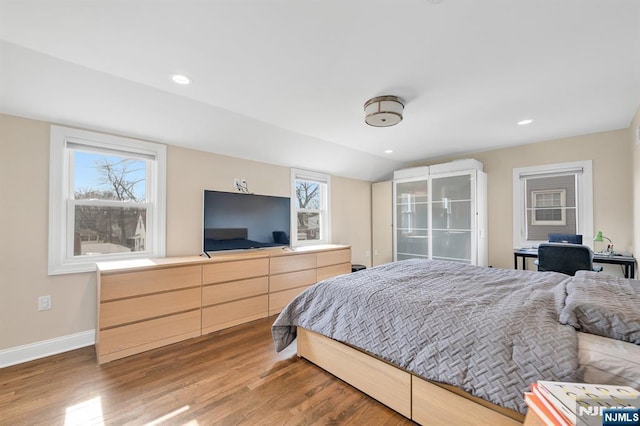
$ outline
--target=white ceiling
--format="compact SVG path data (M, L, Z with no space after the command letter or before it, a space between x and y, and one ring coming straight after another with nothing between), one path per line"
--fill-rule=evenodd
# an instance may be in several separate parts
M407 162L628 127L640 101L640 0L286 0L64 1L0 0L0 111L267 162L371 180L380 179ZM363 104L370 97L387 94L399 96L406 101L405 118L398 126L374 129L363 123ZM193 85L177 86L169 78L174 72L191 76ZM531 126L516 126L517 120L535 118Z

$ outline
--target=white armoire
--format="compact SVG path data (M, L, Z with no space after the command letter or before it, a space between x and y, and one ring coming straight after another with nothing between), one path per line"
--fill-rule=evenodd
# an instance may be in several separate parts
M469 159L435 165L405 169L394 172L393 189L393 259L398 260L414 258L436 259L454 261L483 266L487 266L487 179L481 162Z

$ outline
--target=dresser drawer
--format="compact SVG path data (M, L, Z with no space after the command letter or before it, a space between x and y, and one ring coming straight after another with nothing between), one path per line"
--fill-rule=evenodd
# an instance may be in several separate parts
M216 284L204 286L202 292L202 305L205 306L222 303L244 298L260 295L268 293L269 280L267 276L244 280L234 281L220 284Z
M99 325L101 329L108 328L119 325L153 318L200 308L201 302L201 293L200 288L188 289L131 298L102 303L100 306L100 316Z
M347 273L351 273L351 263L346 263L342 264L322 267L317 269L317 278L318 282L322 281L322 280Z
M208 333L230 327L257 319L266 317L268 313L268 295L263 295L217 305L208 307L202 309L202 334Z
M284 307L292 300L306 289L310 287L310 285L308 286L300 287L282 291L269 294L269 315L273 315L281 312Z
M205 265L203 266L202 279L203 284L219 283L224 282L262 276L267 276L269 273L269 258L261 258L259 259L254 259L223 262Z
M103 274L100 278L100 300L103 301L165 291L191 287L199 287L201 282L201 266L197 265L193 266L188 266L169 268L161 268L154 270L134 272L110 274Z
M307 286L316 283L316 270L314 269L275 275L271 275L269 279L269 292L276 292L303 286Z
M343 249L341 250L337 250L322 252L317 253L317 266L320 267L345 263L351 263L351 249Z
M162 346L171 343L200 335L200 309L188 312L169 316L101 331L99 342L99 357L117 352L124 352L123 356Z
M270 260L270 274L279 274L316 268L316 255L314 252L313 254L295 255L272 257Z

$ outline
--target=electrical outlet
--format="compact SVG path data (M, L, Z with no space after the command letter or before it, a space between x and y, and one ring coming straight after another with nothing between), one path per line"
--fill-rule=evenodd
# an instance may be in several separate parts
M47 295L48 296L40 296L38 299L38 311L50 310L51 308L51 296Z

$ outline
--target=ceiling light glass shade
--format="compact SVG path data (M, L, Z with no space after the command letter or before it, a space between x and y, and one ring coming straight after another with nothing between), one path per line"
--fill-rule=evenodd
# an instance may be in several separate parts
M365 122L369 125L376 127L387 127L395 125L402 121L404 105L402 100L395 96L381 96L370 99L364 104L365 116Z

